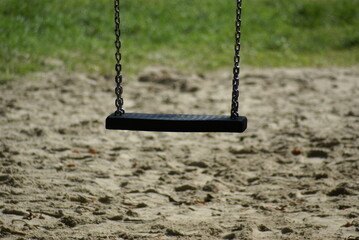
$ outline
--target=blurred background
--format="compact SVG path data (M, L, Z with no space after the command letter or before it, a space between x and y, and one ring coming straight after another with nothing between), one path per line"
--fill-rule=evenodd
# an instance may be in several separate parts
M112 75L114 62L114 45L113 0L61 0L30 0L24 1L0 0L0 82L6 82L19 76L33 72L63 69L67 71L94 72ZM242 64L255 67L285 67L352 66L359 63L359 0L244 0L242 22ZM121 5L123 56L124 74L135 74L147 65L161 65L179 69L203 72L232 66L234 37L234 26L236 0L122 0Z

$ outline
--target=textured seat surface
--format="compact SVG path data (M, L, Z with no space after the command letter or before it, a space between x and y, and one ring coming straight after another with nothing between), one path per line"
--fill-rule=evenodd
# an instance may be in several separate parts
M217 115L199 115L177 114L159 114L137 113L126 113L120 116L112 114L106 118L106 128L116 130L129 130L152 131L181 132L243 132L247 126L247 118L241 116L235 119L231 119L229 116Z

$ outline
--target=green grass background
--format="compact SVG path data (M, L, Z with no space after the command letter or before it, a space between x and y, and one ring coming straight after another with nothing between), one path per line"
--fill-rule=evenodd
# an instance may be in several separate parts
M62 67L69 71L112 73L114 63L113 0L28 0L24 1L0 0L0 81L5 81L15 75L24 74L36 71L47 71L59 67L58 61L63 63ZM350 66L358 64L359 54L359 0L243 0L242 33L242 64L257 67L301 67L324 66ZM235 0L121 0L123 57L124 72L132 74L149 65L163 65L176 68L203 71L232 66L234 34Z

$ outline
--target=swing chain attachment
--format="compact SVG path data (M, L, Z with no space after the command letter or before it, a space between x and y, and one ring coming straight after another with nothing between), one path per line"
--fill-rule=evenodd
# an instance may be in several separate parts
M233 85L232 96L231 117L233 119L235 119L240 115L238 114L239 104L238 100L239 96L239 77L240 69L239 65L240 61L240 47L241 47L240 43L241 31L241 22L242 4L242 0L237 0L236 17L236 22L235 43L235 50L234 61L233 76L233 80L232 87Z
M123 100L122 95L123 91L122 82L122 73L121 75L122 67L121 62L122 56L120 51L121 49L121 42L120 35L121 37L120 22L121 24L120 15L120 0L114 0L115 19L115 31L116 39L115 43L116 51L115 56L116 60L115 71L116 69L116 74L115 78L116 84L115 92L116 96L115 104L117 109L115 113L115 115L123 115L125 112L123 108Z

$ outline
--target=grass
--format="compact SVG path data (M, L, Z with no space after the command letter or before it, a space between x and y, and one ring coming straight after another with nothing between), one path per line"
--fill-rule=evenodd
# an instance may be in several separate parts
M11 76L32 72L63 68L70 71L113 73L114 55L113 12L112 1L104 0L65 0L61 1L49 0L32 0L24 1L0 0L0 82L11 78ZM353 66L359 62L359 0L243 0L242 51L242 64L259 67ZM181 69L203 71L232 66L234 34L234 18L235 0L122 0L122 26L123 58L124 72L134 73L148 65L164 65Z

